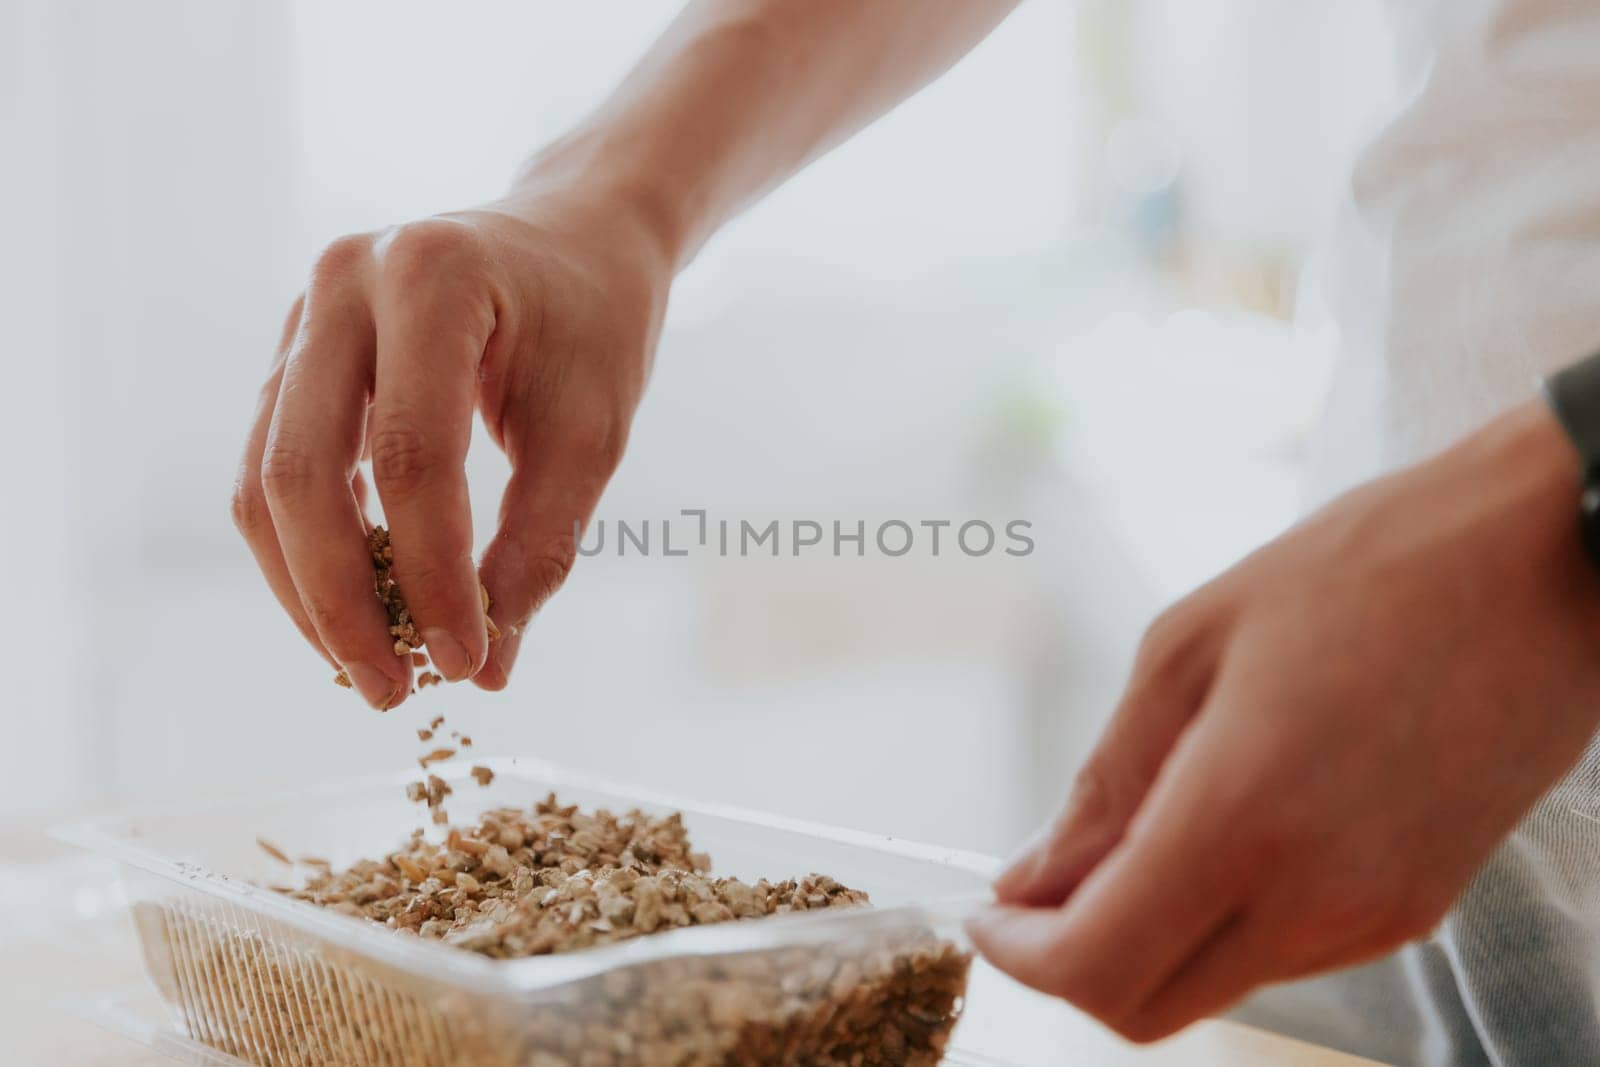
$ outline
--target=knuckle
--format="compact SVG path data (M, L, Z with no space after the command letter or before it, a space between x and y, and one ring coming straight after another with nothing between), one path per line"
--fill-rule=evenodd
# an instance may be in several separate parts
M431 475L443 465L443 458L416 428L404 425L386 425L375 429L371 444L373 475L381 494L389 496L404 495L424 484Z
M1147 668L1157 668L1178 656L1187 644L1195 628L1194 610L1187 601L1180 601L1161 612L1147 627L1139 644L1138 661Z
M471 230L461 223L440 219L429 219L405 224L390 231L383 241L382 265L385 275L402 283L425 277L454 272L476 256L476 242Z
M338 238L328 244L317 257L312 272L313 278L321 283L347 278L358 271L371 253L371 239L366 235L346 235Z
M309 594L302 597L303 604L310 623L315 632L320 635L334 654L343 658L339 653L349 651L348 636L355 631L351 614L345 609L316 594Z
M264 496L260 487L241 477L234 485L230 499L230 514L236 530L247 539L252 539L270 526L270 517Z
M314 458L304 444L280 434L270 439L263 455L261 470L261 481L266 498L270 501L292 501L303 498L314 481L316 465Z

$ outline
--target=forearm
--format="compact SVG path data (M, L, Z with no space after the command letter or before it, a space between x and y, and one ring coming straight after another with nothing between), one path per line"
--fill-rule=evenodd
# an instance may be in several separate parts
M694 0L595 114L528 162L507 202L513 206L556 183L577 184L638 214L658 236L668 256L680 267L733 214L938 76L977 43L1015 6L1016 0Z

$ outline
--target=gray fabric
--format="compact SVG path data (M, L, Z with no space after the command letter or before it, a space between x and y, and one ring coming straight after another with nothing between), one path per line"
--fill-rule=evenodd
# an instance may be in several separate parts
M1593 743L1581 764L1537 805L1473 879L1434 936L1369 966L1266 990L1233 1013L1242 1021L1390 1063L1430 1065L1559 1065L1600 1063L1600 767L1600 747Z

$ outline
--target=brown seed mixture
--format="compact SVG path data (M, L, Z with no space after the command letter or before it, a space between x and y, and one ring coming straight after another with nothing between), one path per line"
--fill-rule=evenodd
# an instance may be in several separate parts
M841 943L795 945L756 953L674 957L586 978L559 1002L533 1004L510 1024L459 1016L445 1060L411 1048L390 1049L396 1062L569 1065L796 1064L935 1064L961 1009L971 954L923 926L882 929ZM529 811L505 808L489 812L471 829L453 829L442 844L429 844L418 830L402 849L380 860L363 860L342 871L317 870L291 897L494 958L514 958L580 950L665 930L814 909L868 905L866 895L818 874L771 884L710 876L708 857L693 852L680 815L586 813L549 797ZM308 1040L371 1044L375 1034L360 1004L314 1015ZM295 1001L295 976L272 972L292 996L274 998Z
M420 669L428 665L427 656L417 650L424 648L424 640L416 627L397 583L392 577L393 553L389 532L382 524L372 527L368 534L368 550L373 564L375 593L383 606L388 619L388 632L394 641L393 648L396 656L410 656L413 666ZM492 603L486 588L480 582L480 597L489 641L500 639L500 631L488 614ZM421 674L417 683L418 690L442 682L443 677L431 671ZM334 677L335 683L346 688L354 687L347 673L341 669Z
M692 852L680 814L653 818L635 810L619 817L603 809L592 814L561 804L552 795L529 811L505 808L488 812L475 828L452 830L441 846L414 836L403 849L379 861L361 861L345 871L316 873L292 896L500 959L570 951L666 929L819 908L868 903L865 895L818 874L774 884L708 876L709 857ZM428 794L447 794L450 786L430 776Z
M368 533L368 549L373 563L375 591L388 617L390 635L395 639L395 655L408 655L425 644L416 628L397 584L392 577L393 552L388 531L383 525L375 525Z

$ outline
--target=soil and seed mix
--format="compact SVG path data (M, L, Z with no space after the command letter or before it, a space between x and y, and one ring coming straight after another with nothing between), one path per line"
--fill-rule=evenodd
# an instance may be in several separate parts
M215 950L254 963L256 979L271 986L262 1002L285 1010L250 1017L273 1042L349 1051L349 1062L607 1067L730 1064L937 1064L962 1006L971 954L925 925L912 922L758 951L678 955L609 969L566 986L554 1000L532 1000L513 1019L481 1017L481 1009L466 1003L436 1018L437 1038L418 1046L359 998L311 1011L320 992L260 953L262 945L229 940ZM711 857L693 849L681 813L583 811L550 795L528 808L495 807L469 826L451 826L444 804L453 786L429 769L471 747L472 739L452 730L444 745L442 715L415 731L426 751L417 759L424 776L406 787L406 799L427 806L432 824L448 827L440 841L419 827L393 852L337 869L317 856L292 860L282 848L257 838L273 859L309 871L302 885L277 889L291 898L394 931L498 960L573 953L676 930L811 911L869 908L868 895L820 874L752 882L712 875ZM387 532L379 525L369 537L377 595L384 605L396 651L423 668L422 642L394 579ZM469 776L482 788L495 779L490 767L472 766ZM339 1056L290 1062L346 1062ZM440 681L426 671L418 688Z
M814 909L866 904L867 895L819 875L773 883L710 876L710 856L692 851L681 815L651 816L636 810L619 816L603 809L590 813L560 803L553 794L527 810L504 808L489 811L472 828L453 828L442 843L428 842L419 831L400 849L379 860L363 860L344 870L315 873L292 897L498 959L572 951L674 928Z
M484 1023L477 1039L469 1025L452 1038L465 1052L440 1062L548 1065L937 1064L961 1009L971 957L966 950L924 926L911 923L807 944L725 954L675 956L609 970L567 986L557 1002L532 1005L515 1020ZM713 876L710 857L694 850L681 814L586 812L551 795L527 809L497 808L434 843L419 829L397 851L335 870L319 859L299 861L312 872L301 887L279 890L289 896L393 931L501 960L577 952L674 930L802 912L870 907L867 895L818 873L774 882ZM435 1063L400 1051L396 1062ZM348 1012L327 1024L348 1028Z

